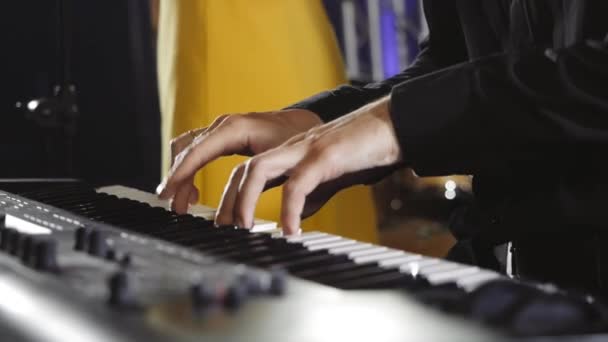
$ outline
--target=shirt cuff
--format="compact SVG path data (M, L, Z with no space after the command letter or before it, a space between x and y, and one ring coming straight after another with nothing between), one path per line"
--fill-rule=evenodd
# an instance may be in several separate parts
M420 176L433 176L453 174L473 174L483 166L487 168L487 162L495 152L494 141L490 135L492 123L488 119L486 106L481 103L477 94L476 67L471 63L458 65L407 81L393 88L390 103L390 113L405 162Z

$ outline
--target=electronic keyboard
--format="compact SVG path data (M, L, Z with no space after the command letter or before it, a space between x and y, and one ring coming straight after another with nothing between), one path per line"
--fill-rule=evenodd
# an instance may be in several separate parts
M325 341L338 340L488 341L506 339L510 332L480 323L480 319L462 319L479 315L481 295L491 284L518 289L523 285L496 272L354 240L318 231L309 231L285 237L273 222L257 220L251 230L213 224L214 208L198 205L192 206L190 214L182 215L169 211L167 202L158 200L155 195L120 186L113 186L96 189L79 182L68 182L0 191L0 295L0 324L14 340L113 340L187 341L207 338L214 341L253 340ZM559 291L542 291L526 284L527 291L540 291L538 296L562 296Z

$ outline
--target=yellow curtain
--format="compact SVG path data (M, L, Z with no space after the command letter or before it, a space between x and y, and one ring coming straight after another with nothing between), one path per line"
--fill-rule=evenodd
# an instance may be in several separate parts
M237 113L278 109L318 92L345 82L343 67L335 39L320 0L170 0L161 2L159 26L158 57L159 87L163 117L163 170L167 170L169 163L169 140L187 130L209 125L216 116L226 113ZM321 230L366 241L376 241L376 221L370 190L366 187L356 187L344 191L337 195L319 212L304 222L303 227L310 230ZM198 173L195 182L201 193L200 202L212 206L217 206L224 186L233 167L244 159L240 157L229 157L215 161ZM255 217L278 221L280 206L280 189L274 189L262 195Z

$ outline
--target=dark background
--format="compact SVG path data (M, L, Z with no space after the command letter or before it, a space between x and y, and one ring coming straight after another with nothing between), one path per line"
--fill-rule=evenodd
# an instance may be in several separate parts
M24 110L16 108L16 102L26 103L32 98L50 96L54 85L58 80L57 64L59 59L56 46L57 38L57 2L44 0L20 0L3 3L0 13L0 45L2 49L0 64L0 162L0 178L15 177L55 177L74 176L98 185L119 183L151 191L158 182L160 175L160 119L156 81L154 46L150 26L149 4L147 0L66 1L72 12L71 34L72 46L71 60L73 81L76 86L80 113L74 145L74 175L58 168L65 164L65 156L57 154L48 159L49 148L61 148L65 141L63 134L59 131L52 132L25 118Z

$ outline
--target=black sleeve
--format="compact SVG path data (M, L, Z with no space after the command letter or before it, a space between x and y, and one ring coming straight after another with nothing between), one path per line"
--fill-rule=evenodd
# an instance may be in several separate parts
M287 107L289 109L297 108L311 110L320 116L323 121L327 122L346 114L373 101L389 94L394 86L408 80L463 61L467 58L465 45L456 11L452 1L438 0L427 0L423 3L429 29L429 35L421 44L420 51L412 65L400 73L383 81L362 86L344 85L332 90L323 92Z
M420 175L471 174L504 170L514 165L523 165L541 160L565 163L577 154L606 151L608 146L608 48L606 42L606 11L590 5L604 3L582 0L576 4L587 4L576 12L579 24L568 22L566 14L562 13L563 20L556 20L554 30L557 34L554 48L511 52L457 65L405 82L394 87L391 94L391 116L407 163Z

